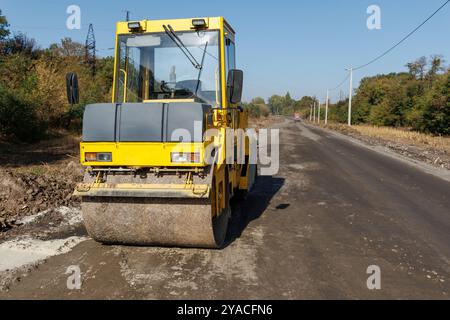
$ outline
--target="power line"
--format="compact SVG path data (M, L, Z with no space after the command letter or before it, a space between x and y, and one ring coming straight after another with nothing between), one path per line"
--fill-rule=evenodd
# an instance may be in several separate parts
M349 103L348 120L348 124L351 125L351 110L352 86L352 79L353 71L359 70L368 66L374 63L382 58L388 54L409 38L415 33L423 26L429 21L448 4L450 3L450 0L447 0L435 11L425 20L413 30L394 45L386 51L372 60L365 64L359 66L355 68L348 68L349 73L347 76L339 85L332 89L329 89L329 91L333 91L339 88L350 78L350 84Z
M79 31L85 28L88 28L88 26L82 26L82 28L78 29L70 30L66 27L62 27L42 26L20 26L14 25L10 27L20 32L22 30L36 30L34 29L43 30L66 31L70 31L72 32ZM96 26L96 31L101 31L108 32L115 31L115 28L101 27Z
M354 70L358 70L366 67L375 62L379 60L385 56L396 48L410 37L416 32L430 20L450 2L450 0L447 0L444 4L439 7L435 12L424 21L412 31L393 46L389 49L377 57L367 63L355 68L352 69Z
M351 76L349 75L348 74L342 82L340 82L340 84L335 87L331 89L328 90L330 91L334 91L341 87L349 78Z

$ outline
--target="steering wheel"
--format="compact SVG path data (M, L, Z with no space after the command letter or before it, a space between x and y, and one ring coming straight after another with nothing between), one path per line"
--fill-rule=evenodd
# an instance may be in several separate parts
M161 90L165 93L174 93L176 91L175 86L176 86L176 82L167 82L163 80L160 84ZM173 89L167 86L169 85L173 85Z

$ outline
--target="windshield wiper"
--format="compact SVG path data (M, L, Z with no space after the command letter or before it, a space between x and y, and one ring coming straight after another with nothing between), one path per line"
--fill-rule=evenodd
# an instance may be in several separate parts
M195 95L197 95L200 85L200 80L203 68L205 58L208 47L208 42L206 42L202 58L202 61L200 66L198 75L197 84L196 88Z
M171 26L172 25L165 26L167 25L163 25L163 27L166 33L169 37L179 48L184 54L192 64L195 68L201 70L203 66L199 63L177 35L176 34Z

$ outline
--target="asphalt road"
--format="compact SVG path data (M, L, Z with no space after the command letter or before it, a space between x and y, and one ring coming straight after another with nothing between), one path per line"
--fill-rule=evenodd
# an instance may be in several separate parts
M450 292L450 182L393 158L358 145L331 133L291 122L281 125L281 169L276 177L261 177L254 192L245 203L234 204L232 225L229 232L229 245L222 251L190 249L103 246L91 240L84 241L68 253L53 257L11 286L10 291L0 293L0 298L63 298L190 299L372 299L426 298L448 299ZM71 265L79 265L82 273L82 290L67 290L65 269ZM367 268L372 265L380 266L381 274L381 290L368 290L367 285Z

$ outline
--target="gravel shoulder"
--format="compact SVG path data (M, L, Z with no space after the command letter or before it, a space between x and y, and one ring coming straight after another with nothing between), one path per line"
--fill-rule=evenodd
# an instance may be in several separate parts
M413 160L422 162L436 168L450 170L450 151L437 148L421 143L416 143L407 139L396 139L396 140L379 137L371 136L363 134L356 130L347 126L339 124L331 124L327 126L323 124L319 125L319 127L325 130L334 131L360 141L369 146L379 146L405 157L409 158ZM317 124L311 124L309 125L317 126Z

